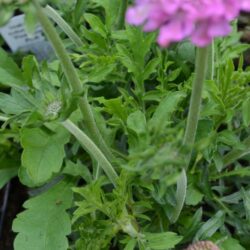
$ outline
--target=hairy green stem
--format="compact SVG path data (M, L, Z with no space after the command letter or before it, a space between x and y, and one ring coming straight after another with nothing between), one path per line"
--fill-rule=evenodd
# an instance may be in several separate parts
M71 121L69 120L65 120L67 121L62 122L62 126L64 126L79 142L88 153L95 159L106 174L111 182L114 186L115 187L117 186L118 176L115 170L112 166L111 164L105 156L91 139L80 129ZM125 219L124 217L122 221L118 222L124 232L128 234L132 237L136 238L139 234L138 230L136 229L131 220L126 209L125 209L124 213Z
M4 121L4 122L8 120L9 118L4 116L0 116L0 121Z
M67 79L73 90L73 94L78 95L82 95L83 89L81 82L74 66L67 53L66 49L65 49L61 40L55 29L45 14L43 9L37 1L38 0L32 0L35 7L37 16L40 23L44 31L51 43L54 49L56 54L60 61L65 75ZM107 145L103 139L97 126L94 118L92 110L90 106L86 94L84 97L79 99L79 106L88 131L91 137L98 146L110 161L114 162L114 158L109 147Z
M205 80L206 74L206 68L208 53L209 50L207 46L203 48L197 48L196 60L195 71L195 76L193 84L191 97L188 116L187 121L186 129L184 137L183 144L186 146L190 145L192 148L195 141L195 139L197 128L199 117L202 95L203 85ZM190 161L192 150L190 150L187 157L187 168Z
M46 35L50 41L54 49L56 54L60 61L64 72L67 79L73 90L76 94L80 94L83 91L81 82L73 65L60 38L55 29L44 12L44 11L40 5L37 0L33 0L34 5L36 9L36 11L37 17Z
M187 121L186 129L183 142L183 146L191 146L191 148L188 152L186 157L186 161L185 168L187 169L189 165L191 157L193 145L195 141L196 132L199 118L200 109L202 96L202 90L206 75L206 68L209 48L205 48L197 48L196 60L195 71L195 76L193 84L189 110ZM176 206L171 220L173 223L176 222L183 208L186 196L187 182L186 170L184 168L177 183L176 200Z
M80 38L68 24L59 14L56 10L51 7L52 6L47 5L44 10L48 17L52 19L65 33L71 40L76 46L81 47L84 45L81 39Z
M214 41L209 45L208 50L207 67L206 75L206 79L209 80L213 80L214 78L214 67L215 57L214 52L215 54L214 48L215 50L214 45Z
M113 185L116 186L118 176L111 164L102 152L92 140L81 130L72 122L69 120L65 120L67 121L62 122L62 124L71 134L75 136L75 137L80 143L83 147L100 165L103 169L106 174Z
M109 147L108 147L100 133L100 132L96 124L92 110L87 98L87 97L86 93L83 99L82 97L79 102L79 107L83 114L84 123L91 137L99 147L105 155L109 161L113 162L111 163L115 162L115 159Z
M119 30L123 28L124 28L125 20L125 15L128 3L128 0L120 0L120 6L119 10L117 23L116 28Z
M245 149L243 150L235 149L226 154L223 159L223 164L224 168L233 163L239 159L243 157L248 154L250 154L250 137L247 137L243 142L244 146L245 144Z

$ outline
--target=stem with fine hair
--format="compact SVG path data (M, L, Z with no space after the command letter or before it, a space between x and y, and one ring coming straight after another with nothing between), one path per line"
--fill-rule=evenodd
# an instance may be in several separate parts
M84 45L81 39L80 38L69 25L59 14L55 9L48 5L47 5L44 10L48 17L52 19L65 33L71 40L76 46L81 47Z
M80 143L83 147L99 164L103 169L106 174L113 185L116 186L118 176L111 164L102 152L90 138L72 122L69 120L65 120L67 121L62 122L62 124L71 134L75 136L75 137Z
M78 95L82 94L83 88L77 72L64 47L62 41L48 18L44 12L43 8L40 5L37 0L33 0L33 3L36 10L37 17L46 35L50 41L60 62L62 66L63 71L67 79L73 90L73 94ZM91 137L98 146L110 161L113 162L114 158L109 147L107 145L102 137L98 128L96 124L92 110L90 106L86 94L84 97L79 99L79 106L87 129Z
M206 68L209 48L207 47L203 47L205 48L197 48L195 71L195 75L193 84L188 116L186 128L183 143L184 146L189 146L193 147L195 140L196 133L198 124L200 109L202 97L202 92L205 79L206 75ZM192 150L193 149L190 149L188 154L186 160L187 158L187 164L186 169L188 166L191 158Z
M208 50L207 66L206 75L206 79L209 80L213 80L214 78L214 70L215 58L215 54L214 41L211 41L213 42L209 45Z
M205 47L206 48L197 48L196 60L195 71L195 76L192 88L192 92L191 97L189 111L185 133L183 143L184 146L191 146L187 154L186 161L185 169L183 169L178 181L177 180L176 200L176 204L173 215L171 219L172 223L176 222L182 210L184 203L186 195L187 183L186 169L188 168L190 162L192 151L193 146L195 139L197 128L199 117L202 96L202 92L203 86L206 76L206 68L208 57L209 48Z
M1 116L0 114L0 121L6 121L10 118L3 116Z
M87 152L95 159L106 174L111 182L114 186L115 187L117 186L118 176L111 164L105 156L90 138L71 121L69 120L65 120L67 121L62 122L62 124L80 143ZM138 237L139 233L137 229L133 224L130 217L129 218L128 212L125 207L124 215L126 220L122 220L120 224L122 230L131 236L131 237L136 238Z
M123 28L124 28L125 20L125 15L128 3L128 0L121 0L120 3L120 5L118 15L117 23L116 28L119 30Z

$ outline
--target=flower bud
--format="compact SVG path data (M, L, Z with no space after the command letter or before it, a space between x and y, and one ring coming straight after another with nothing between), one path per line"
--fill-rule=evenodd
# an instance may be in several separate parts
M209 241L199 241L189 246L186 250L220 250L218 246L216 246L213 242Z
M50 120L56 119L58 117L62 107L62 102L58 100L55 100L53 101L47 105L45 113L45 117Z

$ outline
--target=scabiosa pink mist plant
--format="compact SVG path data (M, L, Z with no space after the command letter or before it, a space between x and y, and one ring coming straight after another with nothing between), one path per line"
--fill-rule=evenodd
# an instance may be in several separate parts
M189 167L196 134L202 100L202 90L206 77L213 80L213 45L207 46L212 42L215 37L227 35L231 31L230 22L238 16L241 10L246 11L250 11L250 0L135 0L135 5L127 10L126 15L126 19L129 24L138 26L142 25L145 31L150 31L159 30L158 41L159 45L166 48L170 43L179 41L188 38L198 47L196 51L195 76L193 83L188 115L183 142L183 145L190 148L186 156L186 163L179 180L177 182L177 191L182 190L182 197L179 203L177 212L172 219L174 223L177 219L183 207L186 193L187 183L186 171Z
M143 25L145 31L153 31L159 29L158 43L164 47L168 46L171 42L175 42L183 40L185 38L189 37L194 44L200 47L206 46L212 41L214 37L227 35L230 31L230 22L238 16L240 11L250 11L250 0L135 0L135 6L129 8L126 15L127 22L134 25Z

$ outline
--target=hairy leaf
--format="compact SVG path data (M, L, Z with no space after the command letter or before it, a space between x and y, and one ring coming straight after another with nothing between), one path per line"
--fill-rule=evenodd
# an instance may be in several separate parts
M24 207L26 210L18 215L13 224L13 231L18 233L14 243L15 250L68 250L68 242L66 237L71 231L71 225L69 215L64 211L71 206L73 196L71 189L73 182L65 179L46 192L40 195L30 199L24 203Z
M202 240L210 238L223 224L224 222L224 212L220 211L217 212L217 213L201 226L201 227L196 234L195 239L196 240Z
M21 132L21 143L24 149L22 156L22 164L27 170L29 177L38 185L43 183L50 179L53 173L57 173L60 169L62 165L63 159L65 155L64 149L64 145L68 142L69 138L69 134L62 128L58 127L55 133L47 133L41 129L37 128L24 128Z
M246 127L250 125L250 98L246 99L243 103L242 108L243 119L243 122Z
M16 64L7 54L4 50L0 48L0 74L1 78L0 79L0 83L1 83L8 86L18 86L22 85L23 81L22 77L23 78L21 70L20 70Z
M21 96L18 92L12 91L12 95L10 95L3 93L0 92L0 108L4 113L9 114L20 114L26 111L28 111L32 109L31 105ZM6 105L7 104L9 105Z
M239 241L235 239L230 237L231 238L229 238L222 242L221 247L220 245L220 249L225 250L245 250L245 248L244 247L240 245Z
M146 234L146 238L148 242L148 247L149 245L150 249L157 250L166 250L174 248L182 239L182 236L177 235L176 233L170 232L166 232L162 233L148 233Z
M17 172L17 168L3 168L5 169L0 169L0 189L12 178L15 176L16 176Z
M6 157L0 157L0 189L12 178L17 175L18 169L19 165L20 167L20 161L19 163L18 159L9 159L9 156L4 156ZM15 155L13 156L17 157L19 156Z
M184 97L185 96L184 93L180 92L171 92L161 101L158 107L157 107L153 116L149 123L150 128L156 131L162 131L162 130L170 121L171 114L177 109L179 103Z

